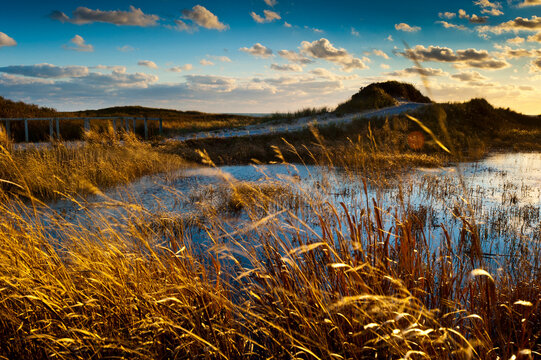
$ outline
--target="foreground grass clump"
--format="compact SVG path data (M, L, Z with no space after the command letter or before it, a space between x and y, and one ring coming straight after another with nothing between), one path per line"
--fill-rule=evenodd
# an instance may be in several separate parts
M0 149L0 179L4 180L0 185L1 189L32 195L41 199L52 199L67 195L95 193L106 187L130 182L142 176L177 169L183 165L183 161L177 156L168 154L163 154L153 149L149 144L139 141L134 137L125 133L121 142L115 135L106 136L88 132L85 144L77 144L55 143L51 147L35 148L8 151L4 148Z

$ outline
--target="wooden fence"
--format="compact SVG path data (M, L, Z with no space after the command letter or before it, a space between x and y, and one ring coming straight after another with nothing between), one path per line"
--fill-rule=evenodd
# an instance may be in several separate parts
M117 120L121 128L123 124L126 131L130 131L130 121L132 124L131 132L135 133L136 123L138 121L144 121L144 137L146 141L148 138L148 123L151 121L159 121L159 135L163 135L163 122L161 118L131 117L65 117L59 118L0 118L0 122L5 124L5 127L8 138L11 138L11 123L23 121L24 123L25 142L29 142L29 122L34 121L49 121L49 134L51 140L55 139L55 129L56 131L56 138L60 139L60 123L64 121L83 120L84 122L84 127L85 131L90 130L90 121L96 121L111 120L113 124L113 129L117 131Z

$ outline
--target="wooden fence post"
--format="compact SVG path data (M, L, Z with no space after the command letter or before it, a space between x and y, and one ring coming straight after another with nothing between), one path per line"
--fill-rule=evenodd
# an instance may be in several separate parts
M60 131L59 118L55 118L56 126L56 136L57 140L60 140L61 138Z
M144 139L147 140L148 140L148 124L147 117L145 117L144 120Z
M84 127L85 131L89 131L90 129L90 120L87 118L85 118L84 121Z
M9 140L11 139L11 135L10 122L9 120L6 120L6 130L7 136Z
M133 133L135 136L136 130L136 118L134 117L132 118L133 128Z
M129 132L129 128L128 119L127 116L125 119L124 117L125 127L125 131L128 132Z
M29 142L29 136L28 123L28 119L24 118L25 137L25 142Z
M51 119L49 119L49 129L50 141L53 141L54 132L53 127L53 120Z

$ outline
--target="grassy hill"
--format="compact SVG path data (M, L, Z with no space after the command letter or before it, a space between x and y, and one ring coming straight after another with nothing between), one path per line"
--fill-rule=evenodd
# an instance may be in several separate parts
M43 117L58 116L58 112L54 109L45 107L41 107L37 105L24 103L25 102L17 102L4 98L0 96L0 118L22 118L26 117L28 118Z
M351 99L341 104L336 108L335 113L340 115L368 110L381 108L396 105L398 100L425 103L431 103L430 99L424 95L412 85L395 81L386 81L388 82L374 83L360 89L360 91L352 96Z

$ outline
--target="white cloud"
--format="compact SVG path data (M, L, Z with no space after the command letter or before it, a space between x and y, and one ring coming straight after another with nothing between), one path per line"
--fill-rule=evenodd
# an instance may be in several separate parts
M140 66L142 66L154 69L158 69L158 67L155 62L147 60L142 60L137 63Z
M269 6L273 7L278 3L277 0L264 0L265 3Z
M213 62L206 59L201 59L199 63L204 66L211 66L216 65Z
M462 72L455 74L451 75L451 78L466 82L477 81L477 82L482 81L488 80L489 79L478 72L472 71L470 72Z
M229 57L225 56L219 56L211 55L207 55L207 57L217 61L231 63L232 61Z
M509 39L506 40L507 43L515 45L523 43L525 40L526 39L517 36L517 37Z
M513 20L508 21L495 26L483 26L476 28L480 33L491 32L496 34L500 34L504 32L514 32L516 33L520 31L535 32L541 30L541 17L533 15L531 19L526 18L518 17Z
M249 48L245 47L239 49L239 50L250 54L256 57L264 58L268 58L272 56L273 56L273 54L272 50L259 43L256 43L256 44Z
M125 45L121 47L117 47L117 50L123 52L130 52L135 50L136 49L129 45Z
M538 6L540 6L541 4L541 0L525 0L517 6L521 7Z
M188 89L189 88L193 90L206 91L229 92L233 90L237 87L237 83L236 79L228 77L207 75L187 75L186 77Z
M541 32L538 33L534 35L528 36L527 41L530 42L540 42L541 44Z
M297 64L289 64L281 65L273 63L272 65L271 63L271 69L279 71L285 71L302 72L303 70L302 66L301 66Z
M394 40L392 36L393 35L390 35L385 39L391 42L395 41Z
M441 12L437 15L441 18L452 19L456 17L456 13L452 12Z
M58 66L46 63L41 64L31 65L19 65L0 67L0 72L17 75L40 78L74 78L87 76L89 73L88 67L84 66Z
M469 30L464 26L462 25L458 25L450 23L446 21L436 21L436 23L438 23L442 24L444 28L452 28L464 31Z
M342 48L336 49L329 40L325 38L311 42L303 41L300 48L302 53L312 57L322 59L342 65L341 66L344 71L350 71L356 69L366 69L368 68L361 59L356 58L352 55Z
M409 32L416 32L421 30L421 27L415 26L411 26L405 23L401 23L399 24L395 24L395 29L400 31Z
M387 60L389 59L389 56L383 51L378 49L374 49L372 53L377 56L379 56Z
M228 29L230 26L226 25L219 21L218 17L204 7L200 5L195 5L191 10L187 9L182 11L183 18L190 20L195 24L206 29L212 29L222 31ZM178 22L176 26L179 26Z
M351 35L358 37L360 36L360 33L353 27L351 27Z
M309 64L314 62L314 61L305 56L294 51L285 50L281 50L277 52L279 56L288 60L292 62L297 63L303 65Z
M387 64L380 64L380 67L383 69L390 69L390 66Z
M291 28L293 26L287 22L284 22L284 27L289 28Z
M447 76L450 74L440 69L428 68L416 67L417 66L396 71L386 74L390 76L401 77L408 77L418 75L433 77L434 76Z
M281 16L277 13L273 11L268 10L264 10L264 17L261 16L253 12L250 13L251 17L258 23L266 23L281 19Z
M497 2L491 2L488 0L479 0L474 2L474 4L480 6L482 9L481 13L495 16L499 16L505 14L500 10L502 7L501 3Z
M6 46L16 46L17 44L15 40L4 33L2 32L0 32L0 48Z
M50 14L50 18L63 22L67 22L79 25L88 24L96 22L109 23L117 25L138 26L144 27L157 25L157 22L160 18L156 15L148 15L143 13L141 9L130 6L130 11L122 11L118 10L114 11L108 11L94 10L84 7L79 7L73 12L73 16L71 19L65 14L59 11L55 11Z
M182 66L174 66L168 69L168 71L173 72L179 73L183 71L189 71L193 69L193 66L190 64L186 64Z
M87 44L85 40L79 35L74 35L76 36L69 41L73 44L72 46L68 45L65 45L64 48L70 50L82 52L91 52L95 51L93 45L89 44Z
M426 48L422 45L418 45L412 49L408 49L403 53L398 53L408 58L419 61L429 61L454 63L454 67L472 67L481 68L489 70L497 70L506 68L511 65L504 60L493 58L486 50L479 50L471 48L455 51L447 47L431 46Z

